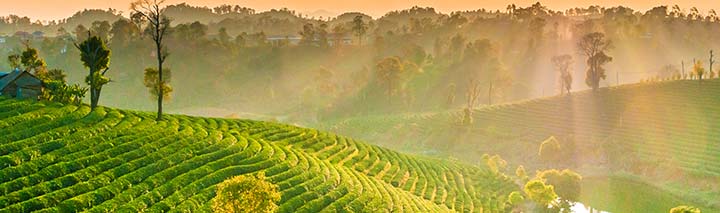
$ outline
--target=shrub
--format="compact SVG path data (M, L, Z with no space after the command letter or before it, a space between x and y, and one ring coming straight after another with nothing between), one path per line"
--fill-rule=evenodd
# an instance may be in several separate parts
M528 177L527 173L523 166L521 165L519 165L516 170L515 173L518 179L525 181Z
M516 191L512 191L508 196L508 203L511 205L515 206L520 204L525 201L525 199L520 192Z
M541 207L546 207L554 201L558 197L554 190L554 187L550 185L546 185L545 183L540 180L530 180L524 187L524 191L527 196L531 200L535 202Z
M281 195L278 191L278 186L266 181L264 173L261 172L256 175L248 175L236 176L226 180L217 186L217 193L213 200L212 209L216 212L275 212L278 208L277 202L280 201Z
M505 170L507 166L507 162L498 155L489 156L487 155L483 155L482 159L483 159L488 167L492 172L496 174Z
M572 206L571 203L573 202L577 202L580 196L581 188L581 181L582 177L578 174L572 171L567 169L560 171L553 169L554 170L549 170L538 172L537 179L541 180L547 184L552 185L556 193L560 198L560 208L568 209Z
M698 208L690 206L686 206L683 205L672 208L670 211L670 213L701 213L701 210Z
M562 151L560 145L559 141L553 136L552 136L547 139L541 143L539 151L539 155L542 161L546 162L553 163L558 161Z

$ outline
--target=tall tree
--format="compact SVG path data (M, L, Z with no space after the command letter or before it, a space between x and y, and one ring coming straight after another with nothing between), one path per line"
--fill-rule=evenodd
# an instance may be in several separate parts
M166 0L137 0L131 4L131 7L134 12L147 21L147 28L149 28L150 34L155 44L158 66L157 70L163 70L163 64L167 58L168 54L167 48L164 45L164 39L167 34L170 24L170 20L164 15L164 11L161 6ZM157 106L158 107L157 116L158 121L162 119L162 111L163 97L165 97L163 87L158 87ZM157 85L163 85L163 72L158 72Z
M195 21L189 25L189 38L193 40L204 38L207 34L208 28L208 26L198 21Z
M122 47L127 46L127 44L139 35L139 30L137 25L129 20L124 19L120 19L113 23L111 28L110 35L112 36L110 41L112 46L117 46Z
M692 72L694 76L697 76L701 84L703 77L703 76L706 72L704 66L703 68L702 60L697 60L694 65L693 67L693 71Z
M449 57L449 62L454 63L461 60L464 56L464 51L466 46L467 40L462 34L457 34L451 38L448 51Z
M18 54L13 54L8 56L8 62L12 69L14 70L18 70L20 69L22 64L21 61L21 56Z
M570 67L573 62L572 56L568 54L563 54L565 55L554 56L551 60L556 69L560 74L559 81L560 85L560 89L561 95L566 92L569 94L572 87L572 74L570 71Z
M228 45L230 41L230 37L227 32L227 29L223 27L219 29L218 34L218 38L221 44L224 45Z
M238 47L242 48L246 47L247 43L247 40L248 34L245 32L242 33L235 37L235 43Z
M313 24L312 23L308 23L304 25L303 26L303 30L298 32L302 37L302 38L300 42L301 45L310 45L314 43L316 35L315 28Z
M352 30L354 34L354 35L358 37L359 46L362 46L362 42L364 37L367 32L368 28L367 24L364 21L362 16L358 15L359 16L355 16L352 22Z
M606 78L605 69L601 66L613 60L613 58L604 53L611 48L611 41L607 40L604 34L599 32L595 32L587 34L581 38L577 45L579 51L588 58L587 61L588 68L586 74L586 78L585 83L595 91L599 88L599 81Z
M92 23L90 31L92 32L92 34L97 36L103 40L108 40L110 36L111 26L109 22L107 21L96 21Z
M713 64L715 63L714 54L713 50L710 50L709 66L709 70L708 70L711 75L710 78L713 78Z
M542 42L544 38L544 29L546 25L546 20L542 18L537 17L533 19L532 19L529 24L529 29L530 39L528 47L529 47L529 51L534 51L531 53L535 53L534 52Z
M463 124L468 125L473 123L473 110L478 101L481 91L481 85L477 80L473 79L471 79L467 88L466 89L466 107L463 112L464 112L462 122Z
M456 75L461 78L474 78L481 82L482 85L488 85L487 103L492 106L493 102L493 97L501 98L505 89L512 84L512 77L511 75L501 62L497 48L489 39L479 39L474 42L468 43L464 51L462 60L456 64L458 70L461 74Z
M20 61L26 72L32 72L36 75L42 79L47 75L46 62L39 55L39 53L37 49L30 47L29 43L25 43L27 49L21 53Z
M319 46L324 48L329 46L328 39L328 30L327 32L328 25L324 23L323 23L316 27L316 29L315 32L317 36L317 41Z
M83 41L87 40L88 36L88 29L83 25L79 25L75 28L74 32L76 41Z
M314 79L317 83L317 91L325 96L335 96L338 86L333 80L334 76L335 75L333 71L324 67L320 67L315 73L315 77Z
M84 66L89 69L89 74L86 78L86 82L90 86L91 104L91 108L95 109L98 105L100 94L103 86L111 81L105 75L109 68L111 51L100 37L96 36L92 36L83 42L75 45L80 51L81 60Z
M334 46L339 49L343 44L343 39L345 38L346 32L345 27L344 29L343 25L335 25L332 30L333 34L332 41Z
M380 84L385 86L386 93L389 100L400 90L401 84L405 70L403 61L398 57L389 57L384 59L377 63L376 68L376 75Z

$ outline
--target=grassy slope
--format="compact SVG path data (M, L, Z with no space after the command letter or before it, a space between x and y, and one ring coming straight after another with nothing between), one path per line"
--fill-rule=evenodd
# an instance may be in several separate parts
M272 123L243 120L217 119L170 115L163 122L155 122L151 113L102 108L91 112L87 106L78 106L14 100L0 98L0 212L22 212L39 210L45 212L87 210L91 212L120 211L124 212L209 210L210 200L214 195L214 185L232 176L261 171L265 172L271 182L279 185L282 194L280 212L334 212L340 210L369 208L374 205L396 211L429 212L441 212L451 210L478 212L482 209L491 210L515 187L507 177L493 174L486 169L449 161L406 155L325 132Z
M546 98L476 109L474 126L460 128L453 124L461 115L457 112L432 113L419 115L405 115L356 118L322 124L320 128L402 149L411 143L434 144L429 146L441 150L445 153L470 162L478 161L479 153L497 153L517 164L537 164L539 160L537 154L540 142L549 137L573 138L576 144L575 159L569 160L577 162L578 166L601 166L600 172L608 173L622 171L645 177L650 181L660 180L663 187L687 198L720 208L720 79L704 80L701 86L697 81L677 81L630 85L601 89L597 94L587 91L575 93L571 96ZM457 145L446 149L437 144L449 143Z

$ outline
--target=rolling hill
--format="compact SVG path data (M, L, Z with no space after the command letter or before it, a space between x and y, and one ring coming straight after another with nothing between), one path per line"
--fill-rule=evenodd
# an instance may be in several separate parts
M87 106L80 106L0 98L0 212L73 212L77 211L98 212L166 212L210 211L210 200L214 197L215 185L232 176L264 171L271 182L278 185L282 195L279 205L281 212L393 211L408 212L481 212L498 211L511 191L519 189L508 176L492 172L486 167L473 166L453 161L404 154L326 132L274 123L245 120L223 119L168 115L164 121L156 122L152 113L130 111L99 107L92 112Z
M540 143L553 135L568 144L574 155L562 164L588 174L597 173L629 173L680 197L720 209L720 79L710 79L702 82L686 80L635 84L601 89L595 93L591 91L583 91L564 96L559 96L480 108L474 111L474 124L467 126L457 124L462 115L460 110L389 116L370 116L338 120L318 124L317 128L324 129L401 150L419 152L434 148L440 155L452 156L467 162L477 162L480 153L499 154L513 164L520 164L534 168L547 168L537 154ZM425 147L417 149L410 144L419 144Z

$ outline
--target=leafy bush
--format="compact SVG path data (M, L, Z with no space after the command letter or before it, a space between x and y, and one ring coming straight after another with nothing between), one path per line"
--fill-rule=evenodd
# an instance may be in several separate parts
M482 160L483 159L490 170L491 171L496 174L505 170L507 166L507 162L498 155L488 156L490 155L485 154L482 156Z
M553 186L555 191L560 199L560 203L559 207L563 209L568 209L572 206L571 203L579 200L581 189L581 183L582 177L578 174L572 171L567 169L560 171L553 169L554 170L549 170L538 172L537 178L548 184Z
M561 153L562 151L559 141L553 136L552 136L547 139L541 143L539 151L539 155L542 161L550 163L554 163L558 161Z
M698 208L690 206L686 206L683 205L672 208L670 211L670 213L701 213L701 210Z
M528 176L526 171L524 167L521 165L519 165L516 170L515 175L516 173L517 178L523 181L527 180Z
M281 195L278 191L277 186L265 180L265 176L262 171L256 175L247 175L237 176L224 181L217 186L217 194L213 201L212 209L216 212L275 212L278 208L277 202L280 201Z
M517 191L512 191L508 196L507 200L509 204L514 206L517 205L518 205L525 201L525 197L523 197L521 193Z
M63 81L50 81L46 83L47 90L43 92L42 99L46 100L69 104L80 104L88 91L88 87L83 87L78 84L69 85Z
M556 194L552 185L547 185L540 180L530 180L524 187L524 191L527 196L531 200L535 202L541 207L546 207L558 198L557 194Z

